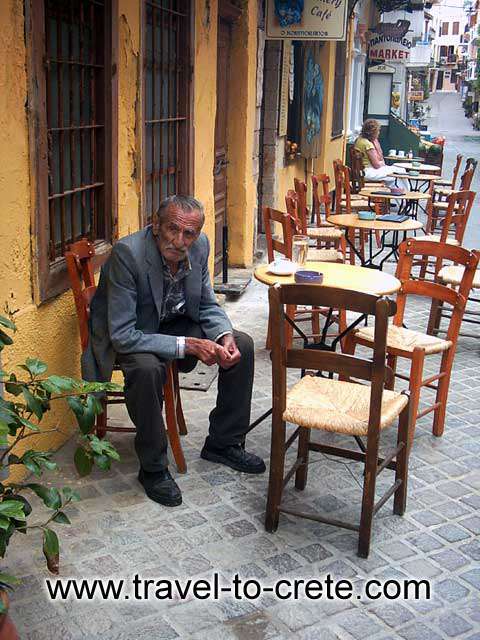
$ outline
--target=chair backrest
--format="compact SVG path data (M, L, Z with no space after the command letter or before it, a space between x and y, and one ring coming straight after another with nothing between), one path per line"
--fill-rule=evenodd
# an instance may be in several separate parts
M342 212L341 202L343 195L343 182L344 178L342 170L343 164L340 159L335 159L337 160L333 160L334 178L335 186L335 213L338 214Z
M325 219L331 216L331 207L332 199L330 193L330 177L326 174L320 174L320 176L312 175L312 202L313 212L317 226L318 228L322 223L322 204L325 214ZM320 194L319 187L321 183L322 191Z
M95 249L94 244L87 239L83 239L70 245L65 253L65 258L71 286L74 298L76 308L80 334L82 351L87 348L89 335L88 326L88 321L90 310L90 304L96 290L94 275L93 260L95 253Z
M467 170L462 174L458 191L465 191L469 190L472 182L475 169L471 164Z
M294 220L296 229L293 233L299 233L306 234L308 224L305 209L300 203L300 197L297 191L289 189L285 197L286 211L292 218Z
M357 194L364 187L365 181L364 176L364 172L361 152L352 145L349 152L350 158L350 173L352 189L353 193Z
M466 159L465 171L470 170L468 169L472 168L474 172L475 173L478 163L478 159L477 161L474 157L470 157Z
M446 339L456 343L465 308L470 292L480 256L480 252L475 250L471 251L464 248L439 242L432 242L412 239L408 239L401 243L399 250L399 260L395 276L401 281L401 287L397 295L397 312L393 321L395 325L402 326L404 318L407 296L412 295L427 297L440 301L452 307ZM453 289L438 282L419 280L412 275L412 266L420 260L427 260L432 257L438 262L450 261L465 267L461 282L458 290Z
M393 375L387 366L385 361L388 318L394 315L396 308L395 303L387 298L365 293L331 287L320 287L316 285L277 285L270 287L269 294L272 354L273 413L281 420L286 403L286 391L287 369L294 368L323 371L371 381L371 393L369 429L379 429L381 401L387 373ZM364 358L339 353L329 350L318 350L289 348L285 307L291 305L336 308L375 317L375 329L373 358Z
M277 252L290 259L292 258L292 242L293 235L296 231L296 227L295 222L289 214L274 209L269 207L263 207L263 215L266 238L267 246L267 253L269 262L272 262L275 258L273 253ZM280 237L274 236L272 228L274 223L278 223L280 230Z
M306 233L306 229L308 224L309 215L309 211L307 205L307 186L305 182L298 179L294 177L294 188L296 193L298 197L297 204L298 202L298 216L301 222L303 233Z
M463 157L461 154L457 154L455 167L454 168L452 178L452 189L455 189L458 176L461 164Z
M440 242L446 242L449 236L453 236L461 245L472 208L476 193L471 191L454 191L447 197L448 206L441 224Z

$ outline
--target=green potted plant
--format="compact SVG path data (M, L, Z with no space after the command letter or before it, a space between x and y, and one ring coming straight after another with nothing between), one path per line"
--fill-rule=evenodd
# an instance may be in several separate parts
M78 441L74 456L75 466L80 476L86 476L95 466L107 471L113 461L119 460L119 456L112 444L104 439L100 439L92 432L96 416L104 410L98 396L103 392L122 389L114 383L92 383L63 376L47 375L47 364L36 358L27 358L25 362L19 365L17 373L0 370L0 381L6 394L0 394L0 557L5 557L10 540L16 534L27 534L30 529L41 529L43 539L43 549L48 569L54 573L58 573L59 563L59 540L54 525L69 525L70 521L65 511L69 504L80 499L77 492L68 487L58 488L42 484L29 478L20 482L10 482L8 478L13 467L22 467L27 474L40 478L44 470L54 470L57 466L52 453L22 446L22 454L18 447L40 432L40 424L55 402L66 401L75 416L79 428ZM11 623L7 618L8 601L7 589L14 586L18 579L0 572L0 637L4 639L3 630ZM12 321L0 315L0 351L14 342L11 336L17 329ZM36 495L50 512L42 521L32 522L32 506L30 502L32 495ZM58 426L41 432L59 431Z

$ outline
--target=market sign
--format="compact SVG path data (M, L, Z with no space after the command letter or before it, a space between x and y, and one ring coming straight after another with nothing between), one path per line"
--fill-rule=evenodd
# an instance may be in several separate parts
M424 90L414 90L409 92L408 96L408 100L411 101L423 101L424 99Z
M369 31L369 49L368 56L370 60L397 61L407 63L410 58L410 53L412 46L412 38L406 35L411 23L405 20L399 20L395 23L379 23L374 29Z
M347 0L266 0L266 39L322 40L345 40L346 36L347 14Z

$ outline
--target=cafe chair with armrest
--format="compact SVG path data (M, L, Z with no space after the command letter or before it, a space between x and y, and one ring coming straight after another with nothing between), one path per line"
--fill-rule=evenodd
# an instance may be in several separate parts
M80 334L82 353L87 349L89 337L88 323L90 311L90 305L96 290L93 265L95 250L94 244L85 238L70 245L65 254L65 258L76 308ZM172 361L167 368L167 380L164 387L164 399L166 428L173 456L179 473L185 473L187 468L179 436L187 433L181 402L179 387L178 370L176 362ZM135 432L135 428L115 426L108 423L108 405L125 403L124 391L106 392L102 400L103 412L97 416L95 430L98 437L103 438L107 432ZM120 370L119 365L114 365L114 370Z
M407 394L384 389L386 380L391 373L385 363L385 352L388 318L395 313L395 304L386 298L344 289L293 284L272 286L269 291L270 313L272 321L272 390L273 404L270 470L265 526L268 532L276 531L281 513L342 527L358 532L358 555L366 558L369 554L373 515L394 494L394 513L402 516L406 507L409 441L409 399ZM306 486L310 451L361 461L364 465L362 506L359 524L344 522L306 511L299 511L282 504L282 495L289 480L294 476L296 489L302 491ZM365 317L375 316L374 354L371 360L324 350L290 348L285 335L285 306L300 305L340 307ZM309 441L313 430L352 436L360 447L359 451ZM398 418L399 426L396 447L383 459L379 457L379 443L382 430L392 425ZM375 503L375 490L377 475L386 468L395 470L395 480L384 496ZM287 390L287 374L289 369L314 370L330 376L305 375L295 384ZM285 474L286 451L298 440L297 458ZM367 384L333 379L334 373L341 377L353 377L371 383ZM287 423L298 425L294 432L287 435Z

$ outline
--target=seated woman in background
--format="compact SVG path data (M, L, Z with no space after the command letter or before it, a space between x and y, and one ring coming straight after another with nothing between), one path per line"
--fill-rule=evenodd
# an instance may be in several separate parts
M406 191L410 190L407 180L398 179L391 176L392 173L407 173L403 167L390 167L385 164L383 153L378 138L380 131L380 125L378 121L374 119L367 119L363 124L361 133L354 144L354 148L362 154L362 161L366 180L383 182L388 188L395 188L398 180L398 186Z

